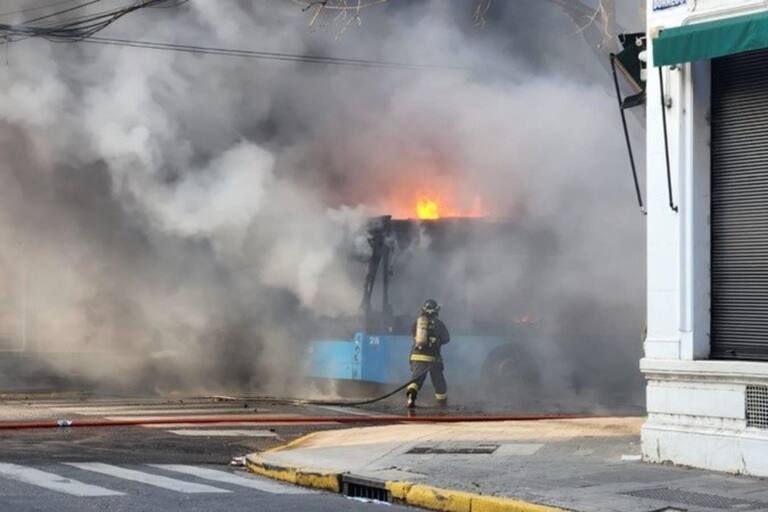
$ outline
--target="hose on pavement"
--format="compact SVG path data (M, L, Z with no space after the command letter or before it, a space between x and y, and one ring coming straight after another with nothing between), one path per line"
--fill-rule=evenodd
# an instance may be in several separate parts
M291 402L300 405L312 405L335 406L357 406L366 405L378 402L390 397L401 391L428 373L437 362L438 361L432 361L425 369L414 376L409 380L395 389L383 395L369 399L354 401L336 401L314 400L295 400Z

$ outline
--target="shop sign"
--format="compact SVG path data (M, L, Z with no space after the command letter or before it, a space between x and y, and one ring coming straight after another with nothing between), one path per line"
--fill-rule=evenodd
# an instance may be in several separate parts
M653 0L653 10L656 11L678 6L686 4L688 0Z

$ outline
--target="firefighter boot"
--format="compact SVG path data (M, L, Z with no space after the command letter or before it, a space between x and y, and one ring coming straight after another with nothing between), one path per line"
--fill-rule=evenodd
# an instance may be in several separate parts
M448 403L447 400L447 394L436 394L435 396L437 408L447 408Z
M415 408L418 389L418 384L412 382L407 389L407 408L411 409Z

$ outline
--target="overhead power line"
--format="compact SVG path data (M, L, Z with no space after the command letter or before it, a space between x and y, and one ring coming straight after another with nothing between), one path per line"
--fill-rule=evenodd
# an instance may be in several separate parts
M47 19L56 18L68 13L78 10L83 9L91 5L101 2L101 0L91 0L80 4L66 9L42 16L25 21L23 25L31 25Z
M0 13L0 17L13 16L11 15L23 14L37 11L41 10L48 9L62 5L74 3L77 0L61 0L56 2L47 4L45 5L41 5Z
M81 0L78 4L17 24L0 24L0 42L13 42L32 37L38 37L54 42L78 42L114 46L178 52L205 55L212 55L274 61L409 70L460 70L465 68L449 65L397 62L380 60L348 58L279 52L270 52L217 47L102 37L94 35L124 16L141 8L160 8L177 7L189 0L132 0L122 7L96 12L81 13L89 7L99 3L104 0ZM371 0L370 3L359 4L366 7L383 3L379 0ZM71 3L76 0L66 2L56 2L47 7ZM29 8L38 10L44 7Z
M12 42L32 37L37 37L56 42L69 42L87 39L129 13L145 8L158 7L175 7L184 3L189 0L134 0L123 7L71 17L72 13L85 11L89 7L103 0L89 0L68 8L16 24L0 24L0 40L7 42Z
M466 69L458 66L401 62L365 59L359 59L277 52L271 52L191 45L99 37L93 36L79 42L116 46L180 52L186 53L235 57L264 60L352 66L411 70L463 70Z

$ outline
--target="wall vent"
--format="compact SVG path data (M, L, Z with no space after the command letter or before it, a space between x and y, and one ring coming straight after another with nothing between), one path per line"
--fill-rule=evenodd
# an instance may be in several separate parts
M747 426L762 429L768 429L768 386L748 385L746 388L746 410Z

